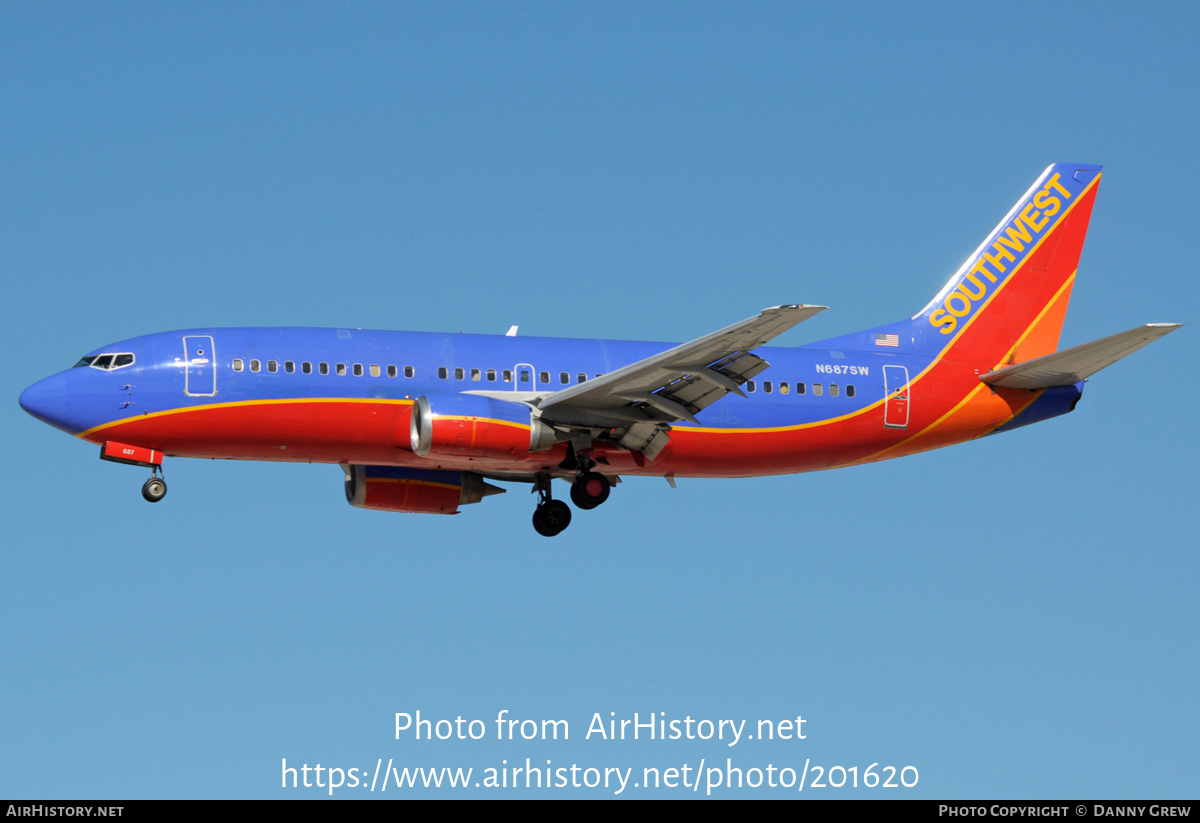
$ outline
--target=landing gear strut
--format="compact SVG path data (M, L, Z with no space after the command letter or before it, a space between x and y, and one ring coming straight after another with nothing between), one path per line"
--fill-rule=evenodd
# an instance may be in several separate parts
M539 534L549 537L555 536L567 528L571 520L571 510L564 502L552 499L550 489L551 479L549 475L537 475L534 490L539 496L539 501L533 516L533 524L535 529Z

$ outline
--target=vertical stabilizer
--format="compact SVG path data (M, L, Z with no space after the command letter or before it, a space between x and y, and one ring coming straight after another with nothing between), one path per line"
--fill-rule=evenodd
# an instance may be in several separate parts
M1101 166L1071 163L1050 165L937 295L912 321L913 345L917 353L1003 365L1031 359L1056 351L1101 172Z

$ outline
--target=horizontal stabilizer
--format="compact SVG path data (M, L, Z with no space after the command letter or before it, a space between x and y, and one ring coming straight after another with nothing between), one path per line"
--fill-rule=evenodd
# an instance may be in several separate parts
M1073 385L1178 328L1183 324L1148 324L1124 332L997 370L982 376L982 381L991 385L1010 388L1033 389Z

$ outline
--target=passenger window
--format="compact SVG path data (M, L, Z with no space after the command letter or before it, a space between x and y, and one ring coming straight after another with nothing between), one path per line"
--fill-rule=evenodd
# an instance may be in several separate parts
M272 373L276 373L278 370L278 365L277 361L269 360L267 366L268 372Z
M755 393L756 389L756 385L755 381L751 380L745 384L747 388L748 393Z
M560 372L560 383L564 385L569 384L569 374L566 372Z
M830 396L836 397L840 395L840 390L838 384L831 384L829 388L830 388Z
M404 371L404 375L406 378L410 378L414 377L415 372L414 367L410 366L405 366Z
M798 395L804 395L806 392L806 384L801 382L796 384L795 388Z
M496 370L492 369L488 369L486 373L487 380L490 382L495 382L497 377Z
M439 379L447 379L448 375L447 367L438 367L438 375Z
M393 365L388 365L387 370L387 376L390 378L396 378L398 374L397 366Z
M252 359L250 362L250 371L256 373L260 371L261 367L260 361L256 359Z
M233 371L238 372L242 372L244 368L244 362L241 358L232 360L232 367Z
M771 381L763 381L763 388L764 392L770 394L773 389Z
M531 372L523 369L520 372L520 382L523 383L529 382L532 379Z
M336 373L339 376L346 376L347 372L347 368L345 363L338 362L335 367Z
M477 382L481 380L482 374L480 369L476 368L471 368L471 380Z
M813 394L816 396L821 396L823 393L823 389L822 384L818 383L813 383Z
M512 370L502 370L501 376L502 382L512 382Z
M307 361L303 361L301 365L301 369L304 374L311 374L312 370L311 362Z
M329 375L329 366L327 362L320 362L318 367L320 375Z
M587 377L586 373L577 373L577 382L582 383L587 381Z
M541 385L548 385L550 381L550 376L548 372L542 371L539 375Z
M459 367L454 369L454 375L456 380L463 380L465 376L464 368Z
M354 376L359 377L363 376L363 368L362 364L355 363L352 368Z
M846 388L846 395L849 399L855 397L856 390L854 385L848 385Z
M294 361L289 361L284 362L284 368L287 373L291 374L295 372L295 365Z
M780 388L780 393L785 395L789 393L789 386L788 382L782 382L781 380L779 390Z

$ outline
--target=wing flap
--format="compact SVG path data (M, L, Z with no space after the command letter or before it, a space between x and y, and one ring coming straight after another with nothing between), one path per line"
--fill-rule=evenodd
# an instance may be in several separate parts
M828 307L821 306L787 305L765 309L756 316L613 371L599 378L558 391L542 399L538 404L544 416L552 419L557 407L597 410L617 408L644 401L630 400L654 394L680 405L693 415L731 391L740 391L740 385L769 366L764 360L750 351ZM681 415L655 414L651 412L650 417L667 420L688 419Z
M600 377L537 399L535 404L542 420L564 431L607 430L606 438L653 461L669 443L670 424L682 420L698 423L696 414L732 392L744 396L740 386L769 366L766 360L751 351L828 307L821 306L789 305L767 308L754 317L615 370Z
M642 453L648 460L653 461L665 447L669 440L669 435L664 428L652 423L646 422L634 424L621 431L618 444L629 450Z
M981 376L982 381L991 385L1013 388L1033 389L1073 385L1180 327L1183 324L1148 324L1124 332L997 370Z

